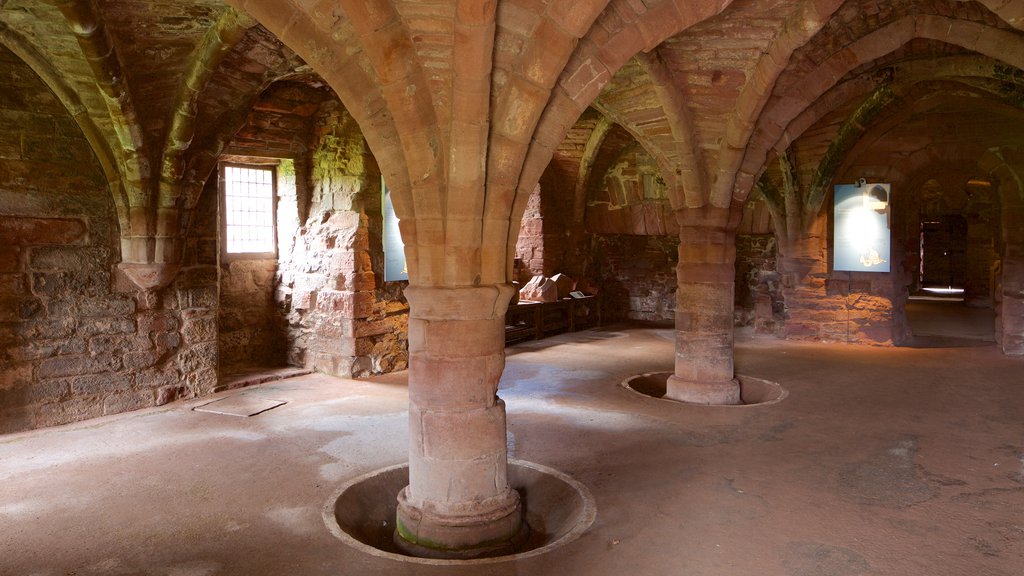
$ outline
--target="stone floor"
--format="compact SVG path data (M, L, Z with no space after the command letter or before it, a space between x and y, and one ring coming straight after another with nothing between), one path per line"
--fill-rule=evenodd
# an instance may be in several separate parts
M933 299L910 299L906 305L906 317L915 336L927 338L958 338L966 340L994 342L994 311L987 307L970 307L961 300L931 298ZM970 344L964 341L963 345Z
M848 575L1017 576L1024 573L1024 360L1003 358L993 346L891 349L790 343L739 335L735 360L739 373L779 381L791 394L777 405L715 408L685 406L641 396L618 386L628 375L672 369L673 339L671 330L612 327L513 346L500 393L508 404L510 453L517 458L555 467L587 485L597 502L597 520L581 538L548 555L481 566L441 567L409 564L375 557L347 547L328 533L320 509L344 480L404 460L407 429L404 373L360 382L308 375L222 393L217 396L53 429L0 437L0 574L5 576L153 574L170 576L253 575L741 575L844 576ZM250 418L192 411L202 403L237 395L288 402Z

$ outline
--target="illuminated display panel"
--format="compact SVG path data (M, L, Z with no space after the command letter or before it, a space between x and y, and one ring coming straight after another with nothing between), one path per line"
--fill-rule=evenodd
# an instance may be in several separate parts
M890 244L891 238L889 222L890 204L890 184L862 183L835 186L834 225L834 271L890 272Z

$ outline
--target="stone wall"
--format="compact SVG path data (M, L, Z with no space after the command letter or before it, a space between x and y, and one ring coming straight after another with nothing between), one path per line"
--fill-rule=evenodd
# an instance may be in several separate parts
M0 75L7 85L0 92L0 433L59 424L160 404L212 390L216 382L216 270L209 232L200 221L193 224L183 268L171 286L159 292L141 292L114 268L120 259L118 229L112 198L103 175L85 138L64 108L32 71L7 51L0 48Z
M593 236L595 261L590 274L599 279L602 291L603 317L608 321L628 319L672 322L674 318L679 238L675 235L644 235L642 220L612 220L606 216L615 212L589 211L589 215L604 214L601 226L621 232L617 234L597 234ZM775 333L781 329L784 314L781 290L781 277L776 268L776 244L767 209L762 200L754 197L745 208L736 243L736 280L734 321L737 326L753 325L759 333ZM678 229L672 212L660 208L651 214L654 229ZM635 214L643 214L644 204L634 202ZM667 202L657 201L652 206L667 206Z
M594 276L598 279L602 301L602 317L605 322L632 320L674 322L676 283L676 264L678 260L678 236L599 235L595 237L595 269Z
M598 235L594 237L594 269L592 276L598 279L602 297L603 317L605 321L633 320L673 322L674 318L679 238L675 236ZM775 333L782 327L783 303L781 291L781 276L776 269L776 248L774 235L768 234L742 234L737 236L735 322L737 326L753 325L760 333Z
M905 343L911 336L905 313L909 278L904 267L905 253L901 243L893 242L891 257L891 273L828 271L826 218L823 214L814 228L816 232L792 241L780 249L779 262L785 311L784 335L788 339L854 343L873 345L891 345Z
M225 148L221 161L274 167L277 181L277 226L279 250L287 250L299 228L299 214L308 212L307 172L296 178L296 165L304 171L314 116L323 103L334 99L333 92L321 82L301 82L294 80L283 80L274 83L261 94L250 110L245 122ZM219 320L219 339L222 374L260 367L284 366L287 361L287 337L285 317L275 298L278 264L277 259L254 259L221 253L220 258L221 286ZM217 194L216 178L211 178L210 183Z
M541 207L542 188L539 184L534 189L529 197L527 206L522 219L516 246L516 255L517 263L514 280L524 284L535 275L544 275L544 256L545 250L544 219ZM553 190L546 193L552 194Z
M222 252L219 256L220 270L220 288L218 318L218 337L221 375L256 367L276 367L285 365L286 338L283 319L276 307L274 295L277 266L277 259L258 259L233 257ZM294 206L294 171L292 162L286 161L279 163L275 161L279 196L283 193ZM210 178L204 195L216 197L218 193L216 174ZM278 219L294 210L281 209L288 205L288 201L278 201ZM204 213L217 213L217 205L203 207Z
M736 240L736 281L735 304L735 326L753 326L758 333L773 334L781 328L784 309L781 291L781 277L776 268L776 240L774 234L739 234Z
M349 377L404 369L408 363L407 340L408 305L401 294L406 282L383 283L381 184L379 171L353 119L338 103L332 102L324 105L315 121L313 143L308 162L309 211L290 241L280 246L276 300L287 322L289 364L309 367L325 373Z
M229 372L241 367L266 366L284 366L286 345L274 302L274 287L277 262L273 259L226 259L221 261L221 283L219 317L219 329L220 363L222 371Z

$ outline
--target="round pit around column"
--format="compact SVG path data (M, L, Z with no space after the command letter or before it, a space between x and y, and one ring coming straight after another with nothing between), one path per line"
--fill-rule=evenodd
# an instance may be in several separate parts
M517 553L493 557L462 560L424 558L405 555L393 542L398 492L409 483L408 464L400 464L372 472L349 481L336 491L323 507L323 519L329 530L343 542L368 554L404 562L437 565L459 565L489 563L517 560L549 552L575 540L592 524L596 516L594 499L587 488L568 476L548 467L524 461L510 460L508 468L509 485L520 493L524 508L525 519L530 531L528 539Z
M636 375L626 379L620 385L628 390L648 397L689 406L700 406L722 408L739 408L777 404L788 396L788 391L775 382L749 376L737 375L741 390L740 394L742 403L737 405L709 405L678 402L664 397L666 390L666 382L673 372L655 372Z

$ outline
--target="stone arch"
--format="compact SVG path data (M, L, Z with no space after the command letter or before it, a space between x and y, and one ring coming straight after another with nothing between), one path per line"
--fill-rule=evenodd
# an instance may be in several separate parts
M759 120L759 125L750 148L760 149L765 146L778 152L786 148L819 120L852 100L866 98L873 92L890 91L894 97L900 96L914 85L924 81L944 79L988 79L997 77L994 68L995 60L978 54L964 54L944 57L939 62L915 60L897 64L891 72L888 68L881 70L873 69L841 82L824 93L809 107L800 112L787 126L784 121L774 119L775 114L785 114L785 107L780 105L769 107ZM744 161L744 170L751 170L757 159L748 154ZM765 126L783 126L778 134ZM895 79L896 75L911 77L907 79ZM778 137L774 142L770 141L773 134Z
M183 186L182 181L185 175L188 152L197 132L197 107L211 78L216 72L220 63L256 24L247 16L232 9L226 9L221 15L200 44L197 56L193 58L180 89L167 133L160 170L158 206L166 208L173 207L192 208L209 173L201 170ZM168 218L161 213L158 218ZM179 197L183 197L183 202L179 201Z
M789 112L772 114L773 124L761 127L770 134L764 141L777 142L794 119L837 84L839 80L857 67L880 58L915 38L925 38L950 43L1024 70L1024 52L1003 51L998 46L1013 46L1020 38L1014 33L977 23L943 17L914 15L902 18L870 33L831 55L829 59L794 85L796 92L779 95L779 108ZM745 155L750 161L739 160L736 173L739 174L732 189L732 194L737 197L745 197L753 183L754 173L763 163L768 147L763 143L756 148L747 148ZM716 189L716 194L722 194L721 189Z
M592 105L611 121L630 132L656 161L670 190L670 201L675 208L701 204L705 186L705 173L700 153L696 146L692 115L683 95L673 81L667 66L656 49L649 53L640 53L621 67L618 75L609 82L604 92ZM629 79L618 82L620 76Z
M587 187L596 157L604 142L615 125L612 121L602 114L598 119L597 123L586 142L582 155L573 195L573 222L581 226L584 222L587 197Z
M736 195L733 189L739 176L739 171L759 116L768 102L774 86L782 74L794 51L808 42L828 21L832 14L842 6L842 1L831 0L823 3L806 2L789 19L786 26L777 40L773 42L769 51L759 61L750 81L745 86L738 100L736 113L728 120L723 148L718 160L716 171L712 176L712 188L709 192L709 204L720 208L731 207L733 197L745 199ZM747 192L754 179L751 174Z
M595 99L617 70L639 52L653 49L667 38L723 11L731 2L702 2L682 8L667 2L641 8L639 13L624 1L609 2L610 9L606 9L578 44L567 64L563 69L533 133L529 152L524 158L518 179L519 183L512 209L513 219L522 212L530 184L538 178L550 160L551 154L575 120Z
M690 206L695 207L702 205L707 183L702 157L696 145L692 112L679 91L671 80L670 72L655 50L648 54L640 53L637 58L651 80L656 94L664 109L677 157L674 168L666 177L670 185L670 200L674 207Z
M999 216L1002 202L998 193L998 185L992 187L993 176L982 169L979 163L979 155L954 161L943 160L924 165L909 176L901 187L904 198L894 197L894 234L902 237L907 248L907 268L911 275L910 281L911 293L925 287L920 281L929 277L929 267L922 268L920 244L923 221L960 221L965 237L959 239L954 246L961 256L956 260L946 260L951 285L963 289L964 304L971 307L995 309L992 271L995 264L1005 256L998 249L998 240L1002 225ZM925 191L942 190L938 197ZM923 269L925 277L918 275ZM935 252L925 250L925 255ZM993 333L997 326L993 323Z
M275 0L228 0L229 4L243 10L259 22L307 62L332 87L344 106L353 116L361 127L388 183L396 192L394 199L396 211L410 218L415 212L411 192L412 183L409 172L404 170L403 154L395 119L390 113L378 79L357 32L341 7L333 8L323 5L307 11L292 3L283 4ZM403 237L415 238L415 229L403 230ZM419 93L430 92L424 88Z
M120 227L128 230L129 199L122 182L119 167L121 161L117 151L108 144L114 136L106 133L94 120L74 89L67 84L50 62L18 34L0 23L0 42L29 66L44 83L57 97L82 131L90 146L103 172L112 196Z
M978 1L1010 25L1018 29L1024 29L1024 7L1018 2L1011 0L980 0Z

